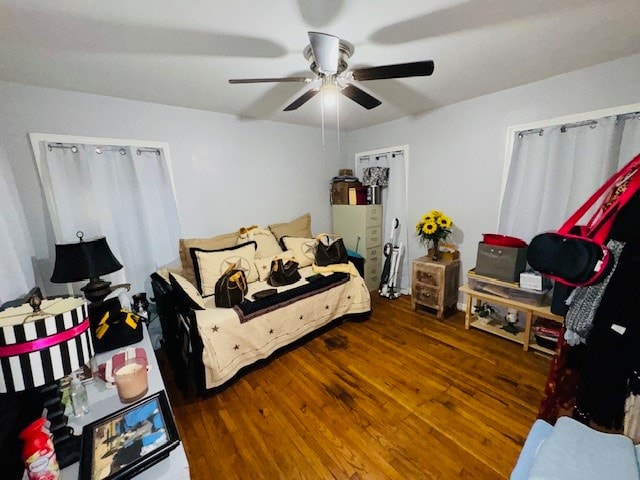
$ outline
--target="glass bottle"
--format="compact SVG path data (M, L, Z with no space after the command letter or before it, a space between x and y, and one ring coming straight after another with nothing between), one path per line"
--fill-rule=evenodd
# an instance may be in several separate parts
M89 413L89 404L87 392L85 387L80 381L77 377L74 377L71 384L70 396L73 408L74 416L79 417Z

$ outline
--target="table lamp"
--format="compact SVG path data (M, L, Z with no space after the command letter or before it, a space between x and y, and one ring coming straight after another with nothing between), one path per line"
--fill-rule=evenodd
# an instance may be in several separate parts
M101 237L84 242L82 232L78 232L79 243L55 244L56 256L54 269L51 279L52 283L69 283L89 279L89 283L81 289L88 300L92 302L101 302L112 290L110 282L103 280L99 277L119 270L123 267L115 257L109 247L105 237Z
M57 298L46 300L32 297L29 303L0 311L0 393L13 393L31 391L42 396L49 420L58 462L62 468L78 460L80 453L80 436L76 437L67 425L67 418L64 413L57 381L88 363L94 352L90 332L86 300L76 297Z

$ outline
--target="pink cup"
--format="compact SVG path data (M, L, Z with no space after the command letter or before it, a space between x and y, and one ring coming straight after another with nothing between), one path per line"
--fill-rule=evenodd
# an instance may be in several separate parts
M130 403L138 400L143 397L148 392L148 386L147 363L145 359L141 358L133 358L128 360L114 371L114 378L119 397L122 403Z

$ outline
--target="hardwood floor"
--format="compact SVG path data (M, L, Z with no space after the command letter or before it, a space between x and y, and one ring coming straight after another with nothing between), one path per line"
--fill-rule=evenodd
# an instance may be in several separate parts
M412 312L409 296L390 301L372 293L373 315L368 321L342 324L250 373L219 394L206 399L186 399L176 390L171 373L163 372L181 436L190 462L192 479L301 479L427 479L472 478L486 480L508 478L538 409L550 359L534 352L522 352L521 346L477 330L465 331L462 311L442 322L426 312Z

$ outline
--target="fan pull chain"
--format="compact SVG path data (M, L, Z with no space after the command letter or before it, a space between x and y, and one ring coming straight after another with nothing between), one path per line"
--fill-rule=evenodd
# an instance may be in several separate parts
M325 94L323 90L320 91L321 95L321 118L322 138L322 143L323 149L325 146L325 137L324 106L324 96Z
M341 147L340 142L340 110L339 106L340 100L340 95L336 94L336 101L335 105L336 111L337 135L337 140L338 154L340 155L341 152L340 147Z

